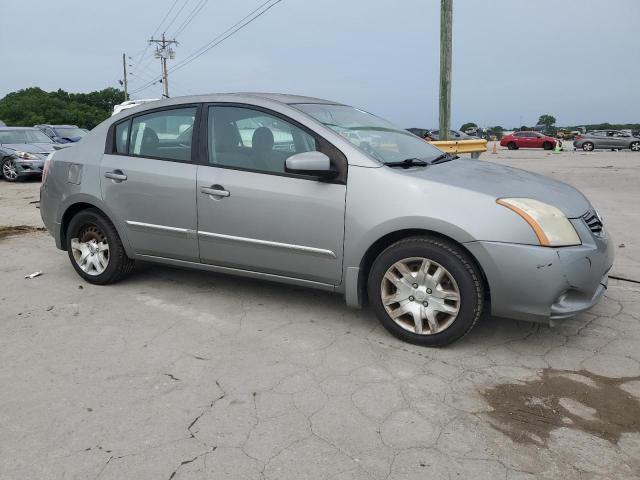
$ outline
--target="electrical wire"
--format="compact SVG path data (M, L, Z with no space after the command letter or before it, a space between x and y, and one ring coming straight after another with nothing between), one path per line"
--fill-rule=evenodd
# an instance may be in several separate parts
M267 0L261 4L240 20L220 34L208 43L198 49L176 65L167 71L170 73L173 72L187 65L201 56L205 53L232 36L266 13L272 8L284 0ZM162 78L161 74L160 76L154 78L153 82L150 82L144 86L140 87L139 91L145 89Z
M185 29L204 7L207 4L208 0L200 0L200 3L196 4L196 5L189 15L188 13L186 18L183 22L176 30L173 35L174 38L184 31Z

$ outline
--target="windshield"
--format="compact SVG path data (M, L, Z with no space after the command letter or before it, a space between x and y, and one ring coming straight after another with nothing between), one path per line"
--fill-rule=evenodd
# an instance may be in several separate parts
M442 154L440 150L409 132L369 113L348 106L319 104L295 104L294 107L306 113L341 135L355 145L382 163L400 162L406 159L417 159L429 161L438 157Z
M65 138L81 138L86 135L87 131L83 129L75 127L57 127L55 130L58 137Z
M33 129L35 130L10 130L0 131L0 143L5 144L18 144L41 143L53 143L51 139L39 130Z

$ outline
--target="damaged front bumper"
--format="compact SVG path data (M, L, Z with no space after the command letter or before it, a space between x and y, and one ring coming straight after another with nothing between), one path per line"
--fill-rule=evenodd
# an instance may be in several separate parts
M607 287L608 273L613 263L614 251L611 241L604 229L601 235L595 235L588 228L582 219L571 220L582 241L582 245L569 247L556 248L483 241L470 242L465 245L482 266L489 285L491 300L491 312L493 316L552 324L556 321L573 316L594 306L601 298Z

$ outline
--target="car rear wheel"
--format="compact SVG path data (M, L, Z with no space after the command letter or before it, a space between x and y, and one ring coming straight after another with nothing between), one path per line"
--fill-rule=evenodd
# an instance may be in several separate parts
M509 142L507 145L508 149L511 150L517 150L518 148L518 146L514 143L516 142Z
M484 303L484 288L480 273L471 258L460 247L436 237L426 236L413 236L395 243L382 252L374 262L368 277L368 297L380 321L387 330L401 340L418 345L435 347L450 344L467 334L480 318Z
M118 234L112 223L100 211L89 209L80 212L73 217L69 224L66 234L67 250L71 263L78 274L87 281L94 284L104 285L117 282L132 271L135 262L128 258Z
M584 144L583 142L582 149L585 151L593 151L594 149L594 144L591 142L585 142Z
M636 152L640 151L640 141L635 141L631 143L630 148L632 151L636 151Z
M553 146L551 142L544 142L543 145L543 149L546 150L550 150L554 147Z
M1 170L2 176L5 180L11 182L15 182L19 180L19 176L16 164L14 158L5 158L2 162L1 166Z

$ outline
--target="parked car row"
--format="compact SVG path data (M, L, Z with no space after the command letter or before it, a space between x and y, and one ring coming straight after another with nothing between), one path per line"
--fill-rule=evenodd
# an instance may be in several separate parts
M66 144L78 142L89 131L73 125L42 125L32 127L12 127L0 126L0 175L5 181L14 182L24 178L42 175L45 159L54 149L54 144Z
M439 140L439 130L435 129L411 128L406 129L412 133L426 140L431 141L435 141ZM466 140L477 139L481 137L469 135L461 131L454 130L450 130L449 139L454 141L459 140Z

